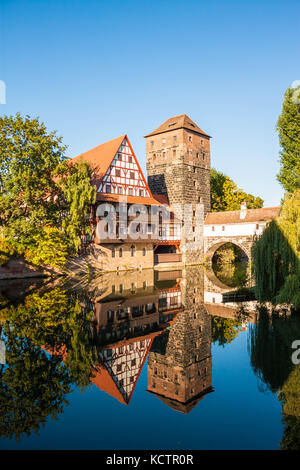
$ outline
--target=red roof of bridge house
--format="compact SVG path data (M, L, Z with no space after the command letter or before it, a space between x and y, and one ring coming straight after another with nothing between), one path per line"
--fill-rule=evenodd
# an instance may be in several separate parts
M269 221L279 216L280 211L281 207L268 207L270 208L247 209L245 217L243 218L240 217L241 212L240 210L234 211L214 212L208 213L205 219L205 225L231 224L246 223L256 222Z

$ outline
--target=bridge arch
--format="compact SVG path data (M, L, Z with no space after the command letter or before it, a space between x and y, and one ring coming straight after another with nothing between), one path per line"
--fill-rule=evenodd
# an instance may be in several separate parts
M217 241L215 240L210 243L207 243L205 247L205 252L204 254L206 263L212 263L212 259L217 250L222 246L229 243L236 246L240 248L247 257L249 263L251 260L251 246L249 246L249 244L248 240L244 242L245 243L232 239L222 239Z

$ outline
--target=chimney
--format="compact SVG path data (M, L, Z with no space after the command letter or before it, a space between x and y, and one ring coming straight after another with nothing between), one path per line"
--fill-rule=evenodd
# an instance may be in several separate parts
M240 219L244 219L246 218L247 210L247 205L246 201L245 201L241 203L240 212Z

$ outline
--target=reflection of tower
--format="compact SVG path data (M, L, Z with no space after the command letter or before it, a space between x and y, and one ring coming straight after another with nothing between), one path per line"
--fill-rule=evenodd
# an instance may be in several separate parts
M148 357L148 391L153 393L174 409L187 413L197 404L199 400L212 390L211 326L211 320L203 304L203 270L198 268L187 268L183 273L182 288L184 311L178 314L169 332L155 339Z

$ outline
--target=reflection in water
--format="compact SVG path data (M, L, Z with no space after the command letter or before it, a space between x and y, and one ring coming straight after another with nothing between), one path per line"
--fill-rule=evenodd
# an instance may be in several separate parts
M148 391L153 393L169 406L178 411L188 413L208 392L212 391L212 369L211 346L211 320L203 304L203 272L196 269L185 270L182 282L182 290L184 309L177 317L170 330L155 340L148 359Z
M43 280L36 283L0 283L0 415L1 419L0 432L1 437L19 439L38 431L48 418L58 416L67 404L68 395L75 386L84 389L93 384L125 405L130 404L143 367L147 364L147 392L174 410L188 414L213 388L211 343L225 346L233 342L241 332L248 329L249 351L252 367L259 380L261 390L276 393L281 404L285 426L281 448L295 448L300 445L299 368L290 361L292 340L300 338L299 319L287 309L258 308L257 301L241 299L238 303L231 296L232 290L200 267L190 267L181 271L172 272L147 270L140 272L108 273L84 285L63 285L59 282L45 284Z
M262 386L263 391L269 390L273 393L277 393L278 397L282 404L283 417L284 421L284 434L281 443L281 449L300 449L300 368L292 363L291 358L292 351L291 346L294 340L300 339L300 321L299 317L283 311L268 311L264 308L260 308L258 323L251 328L249 339L249 345L251 364Z

